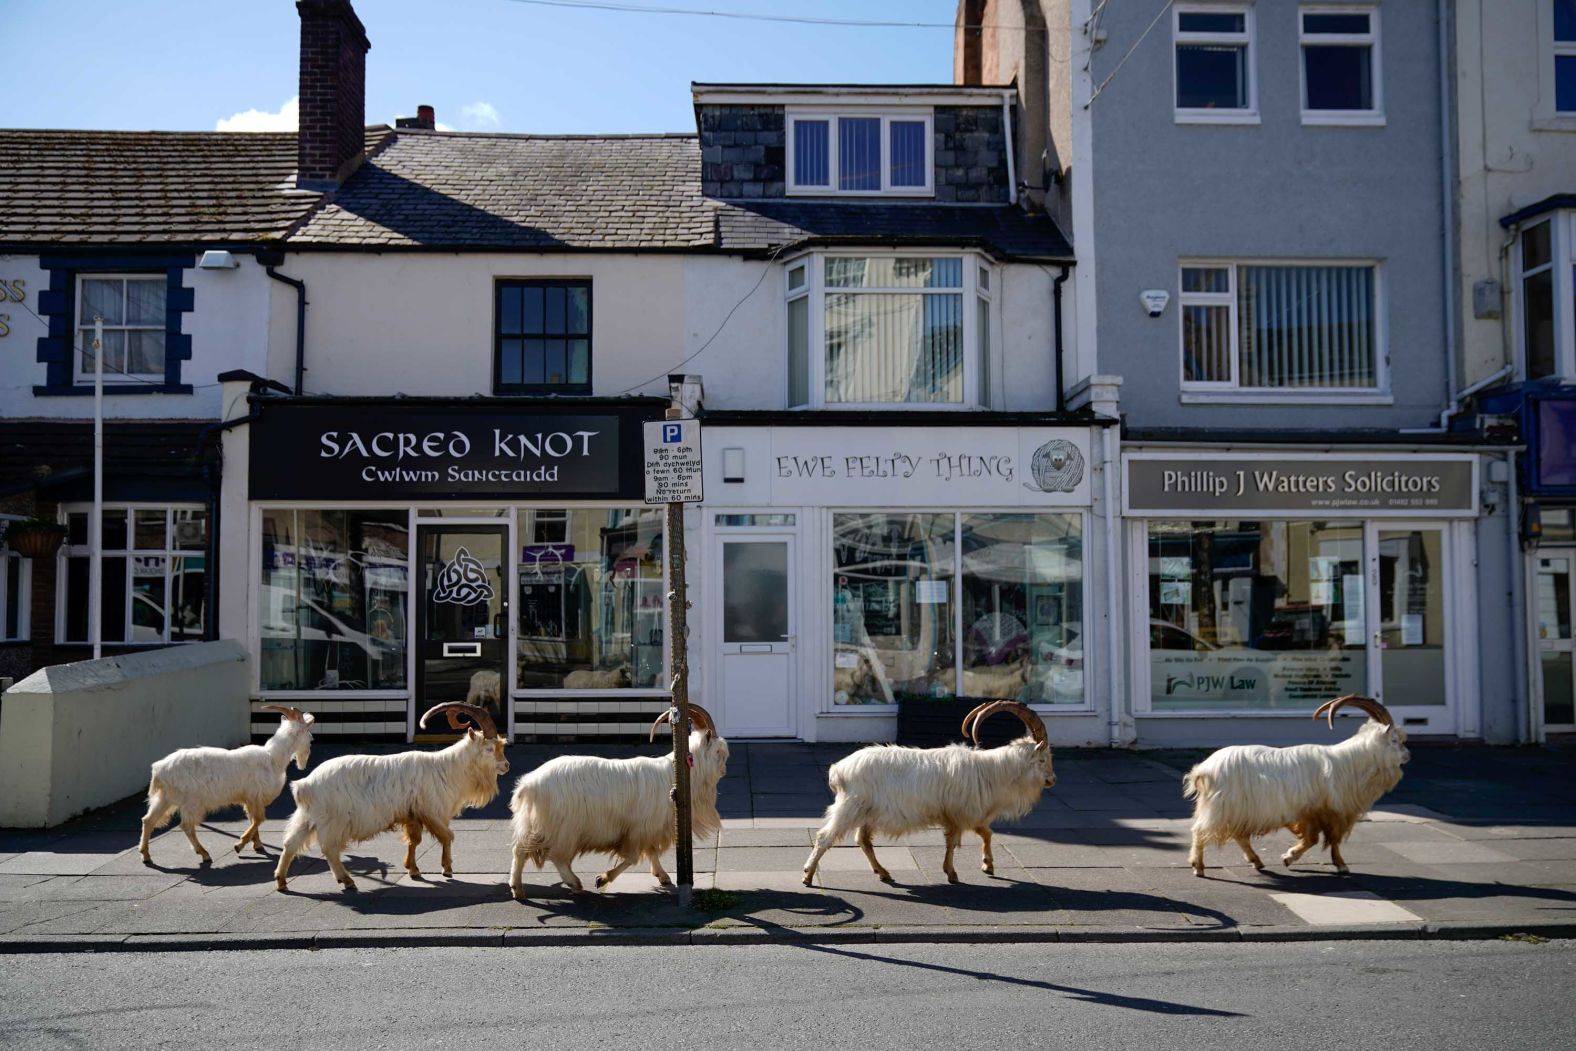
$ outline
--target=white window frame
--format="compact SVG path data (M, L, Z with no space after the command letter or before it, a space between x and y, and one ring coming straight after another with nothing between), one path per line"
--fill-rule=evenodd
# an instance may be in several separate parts
M32 559L13 551L5 544L3 529L0 529L0 643L25 642L30 640L30 624ZM4 634L10 617L9 602L9 585L12 574L16 574L18 587L19 605L17 623L17 634L13 636ZM0 527L8 527L10 523L21 520L21 516L9 515L0 515Z
M125 547L105 548L104 558L125 558L127 579L124 603L125 628L128 636L134 633L133 607L134 601L135 559L152 557L164 559L164 626L160 640L104 639L102 644L118 648L157 647L192 644L205 639L172 639L173 568L177 557L195 557L203 559L205 576L214 570L207 541L199 548L180 548L175 545L174 511L201 511L210 516L206 528L212 530L211 510L201 503L167 503L105 502L103 512L123 512L127 517L127 543ZM68 594L66 560L73 557L91 558L91 544L71 545L69 538L57 553L57 577L54 639L59 646L81 646L91 644L91 638L75 639L66 636ZM135 511L163 511L165 515L165 546L161 549L140 549L135 546ZM92 503L61 504L57 518L62 525L69 525L69 516L75 512L88 516L91 531ZM208 606L205 595L203 634L207 633L218 610Z
M1260 123L1257 89L1254 5L1250 3L1189 3L1173 5L1172 71L1169 85L1176 124L1245 124L1256 125ZM1242 46L1245 50L1246 107L1229 109L1185 108L1178 105L1178 80L1177 57L1178 47L1185 44ZM1244 16L1244 30L1239 33L1230 33L1183 31L1179 25L1183 14L1240 14Z
M1525 327L1525 280L1552 269L1553 320L1555 335L1555 377L1568 379L1576 376L1576 210L1561 210L1522 223L1514 249L1515 273L1512 302L1517 376L1524 381L1528 378L1528 352ZM1549 226L1550 258L1548 263L1527 270L1522 267L1522 240L1527 230L1545 223Z
M1392 404L1384 266L1379 260L1351 258L1237 258L1188 258L1179 260L1177 274L1178 304L1176 326L1179 399L1184 404L1197 403L1250 402L1262 404ZM1237 307L1239 266L1289 266L1364 267L1372 271L1375 354L1375 385L1371 387L1244 387L1240 385L1240 337ZM1226 305L1229 309L1231 382L1187 381L1183 353L1183 308L1190 305ZM1228 268L1230 295L1218 293L1181 293L1183 268Z
M877 196L934 197L934 134L933 109L929 107L891 108L871 110L843 107L788 107L785 116L785 192L791 196ZM880 118L881 188L876 190L844 190L839 188L838 121L843 118ZM925 178L924 186L892 186L891 179L890 124L894 122L922 122L924 126L925 160L923 167ZM824 185L799 185L795 179L796 166L794 123L802 119L828 122L828 183Z
M167 333L167 325L133 325L124 322L128 300L126 285L132 281L156 282L163 291L168 285L168 277L155 273L101 272L85 272L75 276L75 322L72 332L72 373L76 384L93 384L95 372L83 370L82 355L90 349L91 336L84 333L93 329L93 319L84 316L85 302L83 287L85 280L114 280L122 283L122 324L104 324L103 332L157 332L162 335ZM106 362L102 373L105 385L148 383L164 385L167 373L164 369L154 372L132 372L115 369ZM166 344L165 351L167 366L169 349Z
M1564 131L1576 131L1576 110L1557 110L1555 67L1557 57L1576 57L1576 41L1556 41L1554 37L1553 0L1537 0L1538 70L1538 91L1531 126L1535 130Z
M786 302L806 296L810 298L808 329L809 353L809 401L801 405L788 405L800 409L934 411L972 411L986 407L981 399L978 343L979 270L989 271L993 287L1001 281L1001 269L985 256L975 252L916 250L843 250L809 253L789 259L784 263L785 302L782 344L785 365L789 362L788 327L786 321ZM962 294L962 311L964 383L961 402L830 402L826 397L825 311L826 307L825 260L836 258L922 258L933 259L961 259L962 281L960 287L928 290L935 294ZM807 279L803 288L788 290L788 274L803 264L807 264ZM993 377L1001 374L1000 336L991 349L990 371ZM927 290L870 288L857 291L901 294L922 293ZM1000 333L1000 324L992 324L992 333ZM832 289L833 294L850 290ZM785 382L785 403L788 389Z
M1378 7L1363 5L1325 5L1302 5L1297 10L1299 42L1298 59L1301 122L1306 125L1384 126L1386 122L1383 100L1383 71L1381 51L1380 17ZM1368 48L1369 54L1372 108L1364 110L1309 109L1306 69L1306 47L1311 46L1343 46ZM1368 15L1370 31L1358 34L1310 33L1305 30L1303 17L1310 14Z

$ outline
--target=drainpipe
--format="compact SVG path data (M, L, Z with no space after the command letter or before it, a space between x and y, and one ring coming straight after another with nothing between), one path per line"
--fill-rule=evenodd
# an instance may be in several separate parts
M295 288L297 298L296 321L296 345L294 394L299 397L304 393L304 382L305 320L307 303L305 282L279 273L274 267L283 261L282 253L259 253L259 262L265 262L265 271L270 278Z
M1058 414L1065 412L1066 404L1064 374L1063 295L1062 287L1070 274L1070 266L1064 263L1059 266L1060 271L1053 284L1055 376L1056 390L1056 410Z
M1122 553L1119 549L1120 530L1117 522L1115 480L1116 465L1112 445L1113 426L1105 426L1101 428L1104 514L1103 521L1107 554L1106 591L1108 651L1110 664L1109 685L1108 738L1111 747L1122 747L1121 709L1124 679L1122 674L1125 658L1121 647L1122 637L1119 613L1119 566Z
M1443 301L1446 324L1446 367L1445 404L1447 413L1456 397L1457 377L1456 357L1461 348L1458 336L1460 328L1456 305L1457 291L1456 283L1453 140L1450 46L1451 38L1449 0L1437 0L1439 64L1439 126L1441 138L1441 158Z
M1510 576L1510 595L1512 639L1511 648L1520 657L1515 662L1514 688L1517 700L1524 699L1523 730L1517 733L1523 743L1537 743L1539 722L1530 689L1532 679L1530 668L1533 658L1527 626L1528 613L1523 595L1523 577L1526 561L1520 546L1519 519L1521 512L1519 486L1515 452L1507 452L1504 457L1508 472L1507 493L1507 571Z
M1003 90L1002 95L1002 112L1004 143L1004 150L1006 157L1009 186L1009 203L1016 204L1018 200L1017 180L1015 170L1015 140L1011 118L1011 103L1014 93Z

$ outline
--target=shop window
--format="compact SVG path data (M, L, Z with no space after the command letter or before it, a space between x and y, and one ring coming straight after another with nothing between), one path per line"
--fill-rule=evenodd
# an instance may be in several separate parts
M29 610L31 602L31 561L5 546L4 531L8 523L17 519L13 516L0 516L0 643L26 640L30 637Z
M1150 522L1148 552L1149 644L1152 710L1307 710L1332 697L1367 691L1363 526L1359 523L1247 521L1239 522Z
M591 393L592 288L590 280L507 280L496 283L494 384L496 393Z
M406 687L409 531L406 510L304 510L268 508L262 512L259 673L262 690L392 690Z
M663 510L639 507L559 510L520 509L518 534L524 539L517 575L517 684L520 689L579 689L605 691L627 688L663 688L664 602L662 556Z
M991 345L990 269L958 256L822 256L792 264L787 269L787 314L789 398L791 406L870 407L988 404Z
M872 704L930 697L1001 697L1037 704L1084 704L1083 649L1084 616L1082 518L1075 514L987 513L834 514L834 699L836 704Z
M932 191L932 167L930 159L931 117L929 110L892 113L857 113L837 114L820 111L790 112L787 154L788 194L929 196Z
M1302 67L1302 123L1383 123L1379 94L1382 81L1379 75L1379 12L1375 9L1346 7L1304 8L1299 12Z
M1173 14L1175 86L1175 117L1180 122L1257 122L1254 76L1252 6L1228 7L1213 4L1208 6L1177 5Z
M1181 380L1184 391L1292 391L1335 394L1380 390L1382 353L1377 308L1377 268L1373 265L1242 264L1187 262L1180 268Z
M109 645L156 645L200 641L205 638L207 583L207 512L199 507L120 506L104 508L102 516L102 642ZM58 643L90 643L91 510L75 505L64 508L68 534L60 556L65 587L58 588Z

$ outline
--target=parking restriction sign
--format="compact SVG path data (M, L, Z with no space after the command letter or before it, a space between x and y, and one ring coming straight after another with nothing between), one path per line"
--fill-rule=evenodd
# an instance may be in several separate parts
M644 425L645 502L649 504L680 503L697 503L703 500L701 437L701 424L695 419L649 422Z

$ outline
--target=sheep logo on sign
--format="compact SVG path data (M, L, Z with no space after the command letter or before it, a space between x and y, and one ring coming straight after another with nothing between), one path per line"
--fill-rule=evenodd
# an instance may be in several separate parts
M1082 480L1084 472L1084 458L1075 444L1064 439L1052 439L1039 447L1033 455L1030 468L1033 481L1024 483L1026 488L1040 492L1072 492Z
M454 559L442 568L438 576L437 585L432 594L432 602L470 606L488 602L494 597L494 590L488 581L483 565L464 548L460 547L456 551Z

